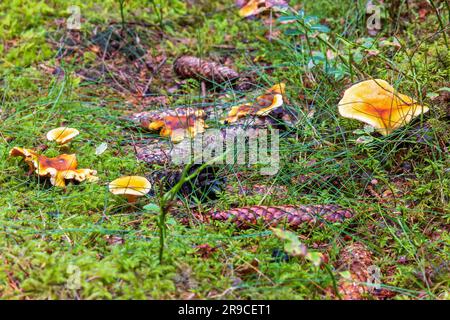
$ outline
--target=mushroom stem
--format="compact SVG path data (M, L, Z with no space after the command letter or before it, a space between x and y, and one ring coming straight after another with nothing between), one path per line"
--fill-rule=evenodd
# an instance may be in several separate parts
M31 164L27 164L29 165L29 169L27 173L26 174L27 176L31 176L33 174L34 170L34 166Z
M59 149L62 151L68 151L69 149L69 143L67 143L59 145Z
M133 204L137 202L137 198L139 198L135 195L125 195L126 198L128 203Z

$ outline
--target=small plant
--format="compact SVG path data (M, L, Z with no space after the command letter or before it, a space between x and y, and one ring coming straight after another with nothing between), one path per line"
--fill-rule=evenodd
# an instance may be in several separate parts
M159 200L159 204L151 203L143 207L145 211L156 213L160 214L159 215L158 220L159 236L160 240L159 253L159 260L161 265L163 262L165 241L167 237L167 231L166 220L171 204L184 184L192 180L204 170L211 163L218 160L221 156L210 161L205 163L197 168L193 173L188 175L189 171L193 164L186 165L184 169L178 182L168 191L160 196Z
M125 1L126 0L118 0L120 9L121 19L122 29L125 29L125 24L126 24L124 15Z
M161 3L158 4L156 0L149 0L153 8L156 15L157 15L158 23L162 31L164 29L163 18L164 15L163 10L164 5Z

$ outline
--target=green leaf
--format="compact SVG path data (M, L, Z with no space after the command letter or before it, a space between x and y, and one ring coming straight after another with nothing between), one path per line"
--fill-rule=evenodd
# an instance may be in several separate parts
M317 31L324 33L326 33L330 32L330 30L327 26L319 24L315 25L313 25L309 28L312 30Z
M375 139L371 136L360 136L355 142L358 144L364 144L372 142Z
M290 36L301 35L305 33L301 30L299 29L295 29L292 28L288 29L284 32L285 34L286 35Z
M361 129L357 129L352 132L355 134L360 135L364 135L366 133L365 130Z
M369 125L365 125L364 128L364 132L368 134L372 133L376 130L375 129L374 127Z
M427 98L432 99L433 99L439 96L439 94L435 92L431 92L426 94Z
M287 16L283 16L279 18L278 19L279 22L292 21L300 20L303 18L300 16L295 15L291 15Z
M323 254L319 252L308 252L305 257L308 260L313 263L313 265L317 267L321 265L323 261Z
M96 147L95 154L98 156L104 153L108 147L108 144L104 142L102 143Z
M274 235L281 239L286 241L284 249L285 249L286 253L287 253L293 256L300 256L304 257L307 253L307 249L306 246L301 243L298 238L296 234L292 232L276 228L272 228Z
M158 213L160 212L160 208L157 204L153 203L151 203L146 205L142 208L145 210L152 213Z
M343 277L345 279L350 280L352 279L350 271L346 270L348 271L343 271L339 273L341 277Z
M306 23L310 23L318 20L318 17L316 16L307 16L304 18L304 22Z

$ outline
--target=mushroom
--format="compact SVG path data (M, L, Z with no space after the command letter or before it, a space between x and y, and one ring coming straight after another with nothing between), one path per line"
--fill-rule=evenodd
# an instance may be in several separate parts
M242 7L239 11L239 15L243 17L248 17L259 14L261 12L265 10L265 7L261 8L258 7L262 4L264 4L265 0L250 0L249 2Z
M136 202L137 197L143 196L149 192L151 188L151 184L145 177L137 176L124 176L112 181L109 185L109 191L116 195L121 195L125 196L128 202L132 203Z
M275 85L270 88L262 95L256 98L256 103L247 103L232 107L229 112L227 116L223 121L223 123L233 123L242 118L248 115L266 116L273 110L283 105L283 95L285 91L285 83L280 83Z
M206 127L205 120L206 115L204 111L200 109L188 108L177 108L177 109L158 112L153 111L140 113L135 116L143 127L152 131L159 131L161 136L170 137L172 142L177 143L181 141L186 137L193 138L199 133L203 133Z
M47 133L47 139L50 141L55 141L59 144L65 144L69 142L76 136L80 133L77 129L66 127L60 127L55 129L51 130Z
M274 109L280 107L283 103L283 98L281 94L275 94L274 96L273 94L272 100L270 105L266 107L264 107L260 109L256 112L256 115L263 116L267 115ZM257 100L257 103L260 104L264 105L264 99L263 97L259 97Z
M288 7L288 1L284 0L249 0L245 5L241 7L239 11L239 15L243 17L248 17L252 16L257 15L271 8L277 10Z
M194 115L176 115L174 116L170 115L165 117L164 122L164 127L161 129L160 134L162 136L170 136L172 142L177 143L182 141L186 136L190 138L194 137L199 133L205 132L206 125L203 118L198 118Z
M231 108L226 118L221 122L226 123L233 123L237 121L237 120L246 116L250 114L253 110L252 104L250 103L246 103L244 104L235 106L231 107Z
M34 170L39 176L46 177L50 177L51 184L58 187L66 187L66 180L74 180L80 182L86 180L90 182L98 180L98 177L94 176L98 173L94 170L88 169L77 169L78 164L75 154L62 154L53 158L49 158L43 155L40 155L33 150L24 148L14 147L10 152L10 156L16 157L21 156L30 168L30 175Z
M373 79L364 81L356 84L346 90L343 97L338 104L339 113L344 117L359 120L372 126L382 134L387 135L399 128L408 123L417 116L428 111L428 107L417 104L415 100L406 95L398 93L391 85L385 81L380 79Z

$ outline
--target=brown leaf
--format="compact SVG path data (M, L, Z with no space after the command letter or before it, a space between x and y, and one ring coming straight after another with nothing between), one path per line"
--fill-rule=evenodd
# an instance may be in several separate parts
M111 245L120 245L125 243L125 241L123 237L115 236L117 235L106 235L105 237L108 244Z
M240 277L245 276L249 276L247 275L253 274L258 272L259 261L256 258L251 261L252 262L247 262L243 264L236 267L235 271Z
M228 192L236 194L249 196L258 194L272 196L276 196L280 198L286 198L288 191L286 186L280 185L271 185L256 184L248 186L239 186L235 187L231 185L227 185L226 189Z
M197 249L196 254L201 256L202 258L206 259L210 257L213 253L217 251L217 249L216 247L212 247L208 244L200 244L202 245L197 245L196 248Z

